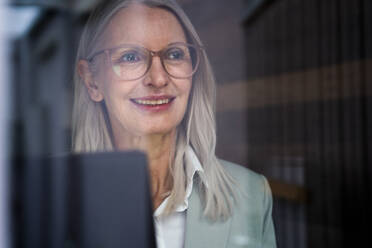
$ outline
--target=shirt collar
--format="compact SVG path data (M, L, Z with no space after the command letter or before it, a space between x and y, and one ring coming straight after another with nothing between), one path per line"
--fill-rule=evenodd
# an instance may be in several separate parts
M185 158L186 174L187 178L191 180L193 179L195 172L204 172L204 171L201 164L194 151L189 145L186 149L185 154Z
M188 200L192 192L194 176L196 172L201 173L205 172L204 171L200 162L191 146L188 146L185 151L185 168L187 181L186 188L186 192L185 196L184 201L175 208L176 213L177 212L181 212L185 211L188 207ZM157 217L162 214L164 210L169 199L169 197L167 197L154 212L154 216Z

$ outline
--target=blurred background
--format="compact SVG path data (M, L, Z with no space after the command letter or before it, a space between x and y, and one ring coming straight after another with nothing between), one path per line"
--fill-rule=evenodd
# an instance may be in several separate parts
M369 240L372 199L372 1L368 0L178 0L192 21L203 41L215 72L218 84L217 113L218 142L217 151L218 157L241 164L266 176L269 180L274 196L273 214L279 248L332 247L357 247ZM2 86L7 90L2 92L2 137L6 137L5 146L0 144L1 154L9 154L12 158L69 152L70 147L72 94L73 90L72 78L76 51L82 29L91 10L101 0L13 0L1 5L2 28L0 33L5 35L0 44L6 47L3 58L2 77L7 77ZM0 220L5 218L10 210L12 220L22 216L26 204L33 204L23 199L27 184L18 181L20 174L26 182L28 177L57 180L63 175L52 169L35 173L15 163L10 167L2 161L1 177L10 180L2 180L2 196L2 200L9 199L10 208L1 211ZM10 242L16 247L23 243L16 238L25 230L12 224Z

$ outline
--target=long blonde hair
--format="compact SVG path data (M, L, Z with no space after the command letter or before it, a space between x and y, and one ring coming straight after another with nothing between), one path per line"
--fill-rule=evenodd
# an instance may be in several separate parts
M177 128L177 134L175 152L175 157L171 159L170 171L173 178L173 187L170 193L165 215L171 213L178 204L183 202L186 192L186 175L184 167L184 156L187 147L191 145L202 165L204 173L200 173L197 181L199 185L199 191L204 207L204 215L211 220L226 219L231 216L233 203L235 197L234 190L234 181L225 171L215 155L216 137L215 114L215 81L211 67L205 51L203 50L198 70L193 77L193 82L188 105L184 118ZM110 123L104 102L97 103L91 100L82 80L75 69L74 79L75 89L73 112L73 127L72 148L74 152L114 151ZM189 43L196 44L202 46L200 39L190 21L182 9L172 0L119 0L115 1L105 1L93 11L87 23L82 35L79 46L76 63L81 59L86 59L97 51L95 46L109 21L120 9L125 8L134 3L139 3L150 7L166 9L176 16L183 27Z

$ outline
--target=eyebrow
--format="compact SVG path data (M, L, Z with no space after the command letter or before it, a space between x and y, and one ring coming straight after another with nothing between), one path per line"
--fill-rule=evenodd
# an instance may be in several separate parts
M126 45L128 46L139 47L137 46L142 47L148 50L152 51L151 49L148 48L141 44L127 43L123 43L109 48L105 48L98 50L99 51L93 53L92 55L85 58L87 61L91 61L98 55L106 51L106 50L110 50L119 48ZM153 51L154 52L160 51L167 47L181 43L185 44L189 44L189 43L182 41L175 41L177 42L173 42L169 43L161 49L156 51Z

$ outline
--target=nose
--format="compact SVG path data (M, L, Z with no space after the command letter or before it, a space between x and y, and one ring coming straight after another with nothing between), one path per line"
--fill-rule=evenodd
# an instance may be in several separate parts
M147 86L151 86L157 88L161 88L167 85L169 81L169 77L162 64L161 60L159 56L153 56L152 58L152 62L148 72L148 76L146 78L145 83Z

